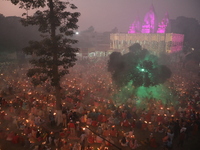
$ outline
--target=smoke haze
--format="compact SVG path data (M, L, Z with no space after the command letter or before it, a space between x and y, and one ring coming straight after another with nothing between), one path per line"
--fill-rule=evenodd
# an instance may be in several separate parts
M95 27L95 31L101 32L106 31L111 31L115 27L119 28L119 32L127 32L129 27L134 20L138 15L142 22L145 15L148 10L153 3L159 22L167 11L170 19L175 19L179 16L183 16L191 18L196 18L199 22L200 18L200 0L64 0L66 1L70 1L78 7L78 11L82 14L81 15L78 25L80 26L79 30L81 31L86 29L91 26ZM16 6L12 5L11 2L4 0L0 0L0 13L6 16L21 16L22 13L26 11L20 9ZM31 11L28 13L31 14Z

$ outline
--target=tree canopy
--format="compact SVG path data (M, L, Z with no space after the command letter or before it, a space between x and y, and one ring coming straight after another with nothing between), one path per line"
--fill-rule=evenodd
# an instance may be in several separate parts
M192 48L195 48L195 50L200 50L200 25L198 21L194 18L189 18L182 16L180 16L176 18L172 23L171 28L171 32L175 33L184 34L184 44Z
M27 10L31 9L42 8L47 9L42 11L38 9L33 16L30 16L26 13L22 14L25 16L21 21L24 26L33 25L37 25L38 29L41 34L42 40L38 41L30 41L29 46L24 49L25 54L30 55L35 55L35 57L29 62L34 66L28 70L27 76L32 78L32 84L37 85L42 84L48 80L55 89L56 102L56 106L57 110L60 110L61 102L60 91L61 87L60 84L60 80L64 75L69 73L69 68L75 65L76 57L76 52L78 52L78 48L73 48L72 45L78 42L72 38L78 27L77 23L80 13L74 11L77 7L73 4L69 2L65 2L57 0L34 0L36 1L28 0L19 0L11 2L15 4L19 4L20 8L23 8Z
M24 27L20 22L21 17L4 17L4 16L0 14L0 27L1 25L0 32L0 55L2 55L2 57L0 59L1 63L3 61L7 61L8 59L6 56L13 53L21 54L22 50L23 47L27 46L29 41L31 40L35 40L40 38L39 36L39 32L37 31L36 26L34 26ZM20 60L23 58L19 57L19 61Z
M131 81L132 81L132 85L136 87L142 86L146 87L153 86L164 83L171 76L171 72L169 68L168 67L164 65L160 65L158 62L159 58L157 56L150 54L148 50L144 49L142 49L140 43L136 43L129 47L130 52L123 55L119 52L113 52L110 56L108 63L108 71L112 74L112 78L115 83L120 87L125 86Z

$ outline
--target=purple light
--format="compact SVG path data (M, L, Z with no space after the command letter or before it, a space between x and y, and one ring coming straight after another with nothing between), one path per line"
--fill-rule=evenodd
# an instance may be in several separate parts
M139 17L136 18L136 19L129 28L128 34L129 33L141 33L141 22Z
M129 28L129 29L128 33L132 34L133 33L166 33L166 29L168 25L169 21L169 17L168 13L165 13L165 15L161 22L158 25L157 20L157 19L155 11L153 5L152 5L150 9L146 14L144 18L144 22L142 26L140 20L138 16L134 22L133 22ZM157 28L157 32L156 30Z
M169 21L169 17L168 13L165 13L165 15L161 22L159 23L157 33L166 33L166 29L168 25Z

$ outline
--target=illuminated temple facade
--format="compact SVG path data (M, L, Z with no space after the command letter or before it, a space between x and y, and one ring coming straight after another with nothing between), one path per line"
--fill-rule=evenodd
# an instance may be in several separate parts
M182 50L184 38L184 35L180 34L171 33L167 32L167 28L169 24L169 16L166 12L162 20L158 23L155 11L153 5L152 5L150 9L146 14L142 23L139 18L139 17L136 18L134 22L130 25L128 32L129 33L119 33L111 34L110 36L110 40L111 42L109 47L115 51L118 50L124 53L128 52L128 47L135 43L140 43L141 46L156 55L158 55L162 52L171 53L178 52Z

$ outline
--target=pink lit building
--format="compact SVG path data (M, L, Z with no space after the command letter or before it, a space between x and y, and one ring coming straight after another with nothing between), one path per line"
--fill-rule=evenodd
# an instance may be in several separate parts
M115 51L120 51L123 53L125 53L129 51L128 48L135 43L140 43L140 45L144 48L148 50L152 53L156 55L161 55L159 54L163 52L168 53L172 53L181 51L183 46L184 35L180 34L170 33L137 33L131 34L121 33L117 33L115 34L111 34L110 37L110 48L114 50Z
M181 51L183 46L184 39L184 35L180 34L171 33L167 32L167 28L169 24L169 16L166 12L162 20L158 23L155 11L153 5L152 5L149 11L145 15L143 23L140 20L138 16L133 23L129 28L128 33L119 33L111 34L110 37L110 47L111 49L120 51L124 53L128 52L128 47L135 43L140 43L140 45L144 48L145 48L151 52L156 55L158 55L162 52L169 53L173 53Z

